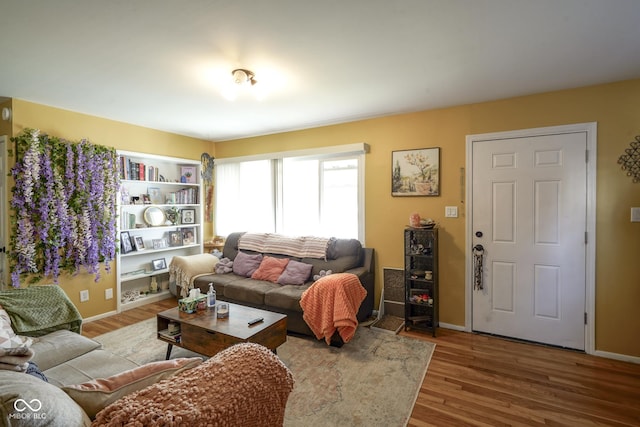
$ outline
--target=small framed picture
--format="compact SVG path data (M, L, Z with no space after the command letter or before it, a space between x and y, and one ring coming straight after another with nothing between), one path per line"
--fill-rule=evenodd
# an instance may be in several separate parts
M196 167L194 166L182 166L181 169L181 177L180 181L186 183L196 183Z
M429 148L395 151L392 152L392 157L391 196L440 196L440 147L434 148Z
M163 203L161 190L157 187L148 187L148 193L152 204L161 204Z
M133 251L134 249L132 245L131 238L129 232L121 232L121 236L120 237L122 253L125 254Z
M152 241L153 249L163 249L169 247L168 242L166 238L162 238L158 239L153 239Z
M196 243L195 238L195 229L192 227L189 227L185 228L181 228L182 236L184 245L189 245L194 244Z
M182 232L180 231L173 231L169 232L169 245L172 247L178 246L182 246L183 245L183 241Z
M159 258L161 259L152 260L152 270L155 271L162 270L167 268L166 261L164 258Z
M152 204L151 199L149 194L143 194L142 196L143 200L143 204Z
M144 241L142 237L143 236L135 236L134 239L135 247L137 251L144 250L145 248Z
M195 216L196 210L193 208L187 208L181 210L181 223L184 224L194 224L195 222Z

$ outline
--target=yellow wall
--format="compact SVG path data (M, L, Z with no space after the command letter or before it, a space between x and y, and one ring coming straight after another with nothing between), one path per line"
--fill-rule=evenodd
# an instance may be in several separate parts
M464 204L460 199L460 169L465 166L465 135L538 127L598 121L596 293L596 350L640 357L640 317L635 314L640 295L640 261L640 223L629 223L630 206L640 206L640 184L633 184L617 164L617 160L640 130L640 80L629 81L463 106L386 117L312 129L226 142L211 143L13 99L13 133L17 134L26 127L37 128L47 133L72 140L87 138L94 143L130 150L197 159L206 151L218 158L313 147L365 142L372 148L366 159L366 245L376 249L376 301L380 297L382 267L402 268L402 231L411 212L417 211L424 217L431 217L440 223L441 322L464 326L464 285L465 229ZM391 151L426 147L441 147L441 197L395 198L390 196ZM115 287L115 277L112 273L93 285L92 276L83 275L63 279L62 286L86 317L114 310L115 302L93 298L87 303L79 303L79 291L90 282L92 294L104 295L104 288ZM444 218L444 206L459 206L460 218Z
M213 155L213 144L209 142L114 121L32 103L17 99L12 100L13 109L12 134L17 135L27 128L39 129L44 133L73 141L86 139L93 143L125 150L199 160L202 153L207 152ZM64 276L60 278L60 285L78 308L84 318L90 317L116 310L116 299L104 300L104 289L113 288L116 296L115 263L112 263L112 273L107 273L102 269L100 282L95 283L93 275L82 273L74 277ZM86 302L79 302L79 291L88 288L90 292L90 300ZM205 224L204 237L210 237L212 232L212 225ZM8 163L13 164L14 160L10 158Z
M465 206L461 200L460 171L465 165L465 136L474 134L588 122L598 122L596 293L596 350L640 357L640 316L636 315L640 294L640 223L630 223L630 206L640 206L640 184L633 184L617 164L617 159L640 132L640 80L629 81L436 110L387 117L253 138L215 143L215 151L218 158L313 147L367 142L372 150L366 157L366 245L377 250L376 301L379 300L383 267L403 268L402 230L413 210L440 223L440 293L441 297L440 318L442 322L462 326L465 322L465 252ZM441 197L395 198L390 195L391 151L441 146ZM444 206L459 206L460 218L444 218Z

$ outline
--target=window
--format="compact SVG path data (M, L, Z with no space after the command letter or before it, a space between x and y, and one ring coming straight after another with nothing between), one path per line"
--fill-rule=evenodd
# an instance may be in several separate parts
M367 145L355 143L357 150L351 145L320 150L316 153L307 151L271 154L259 159L249 158L222 159L216 166L216 233L224 235L237 231L272 232L295 236L308 235L358 239L364 243L364 155Z

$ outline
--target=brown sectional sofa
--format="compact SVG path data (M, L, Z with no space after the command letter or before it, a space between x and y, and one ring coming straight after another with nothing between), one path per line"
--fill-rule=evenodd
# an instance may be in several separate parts
M363 247L357 239L331 239L327 251L327 259L313 258L296 258L284 255L267 253L263 255L279 258L289 258L312 266L310 277L303 285L285 285L241 276L234 273L199 275L194 279L194 285L206 294L210 283L214 284L218 299L230 302L281 313L288 315L287 328L289 332L313 336L313 333L303 319L303 312L299 303L303 292L313 284L313 276L330 269L333 273L347 272L357 275L368 294L359 309L357 317L360 322L372 315L374 303L374 249ZM244 232L235 232L227 237L222 256L234 260L238 254L238 241ZM179 290L172 283L172 291L179 296ZM251 254L256 252L242 251Z

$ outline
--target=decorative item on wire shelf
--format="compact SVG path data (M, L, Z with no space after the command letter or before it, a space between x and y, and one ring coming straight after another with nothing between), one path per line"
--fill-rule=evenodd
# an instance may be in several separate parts
M415 212L410 215L409 220L409 226L413 228L417 228L430 229L434 228L437 224L433 219L429 218L421 218L418 213Z

